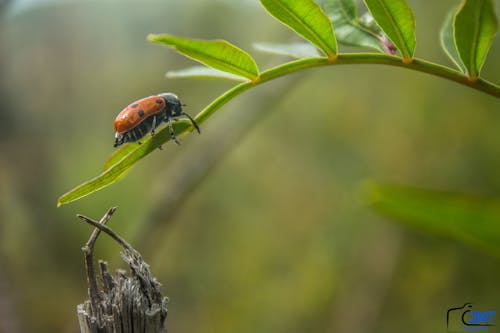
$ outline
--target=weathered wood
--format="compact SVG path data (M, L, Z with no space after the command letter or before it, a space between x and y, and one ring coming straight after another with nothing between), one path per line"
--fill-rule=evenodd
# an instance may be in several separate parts
M98 222L81 215L77 216L96 228L83 250L87 267L90 299L77 306L77 313L81 333L159 333L166 332L165 323L167 315L167 308L168 298L161 295L161 285L152 275L148 265L136 250L104 224L108 221L115 209L110 209L102 219ZM93 268L93 248L99 235L99 231L105 232L119 243L124 249L121 255L130 270L130 275L121 270L116 271L115 275L110 274L106 262L99 261L100 271L99 282Z

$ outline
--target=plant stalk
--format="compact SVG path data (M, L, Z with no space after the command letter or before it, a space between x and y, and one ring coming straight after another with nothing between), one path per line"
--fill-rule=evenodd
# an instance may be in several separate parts
M214 112L233 98L252 87L271 80L282 77L288 74L311 68L330 66L356 64L374 64L401 67L429 74L446 79L450 80L496 97L500 99L500 87L492 83L480 78L473 80L464 74L458 71L442 65L419 59L414 59L409 63L405 63L402 58L395 56L385 54L371 53L350 53L346 54L339 54L335 59L331 59L324 57L317 57L301 59L282 64L262 72L256 80L242 83L234 87L216 99L198 114L194 119L199 123L203 122Z

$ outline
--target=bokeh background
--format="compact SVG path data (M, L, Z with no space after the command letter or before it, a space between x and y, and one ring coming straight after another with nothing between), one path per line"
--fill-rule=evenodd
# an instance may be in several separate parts
M298 38L266 13L257 1L174 0L156 1L0 1L0 6L0 332L78 332L75 306L88 297L81 249L92 229L75 218L76 212L98 219L111 205L120 207L109 225L142 252L170 299L168 325L169 332L445 332L446 309L471 301L489 310L500 310L500 261L495 257L453 241L422 234L377 215L364 203L360 184L369 179L493 196L500 195L500 103L498 99L435 77L398 68L375 66L350 66L310 70L260 86L232 100L202 126L202 135L187 135L179 148L170 143L135 166L125 179L75 203L56 208L56 198L74 186L99 174L107 157L113 152L113 119L132 100L167 90L178 93L192 116L231 86L232 82L165 79L165 72L194 64L166 48L146 42L146 34L164 32L188 37L226 39L253 54L262 70L287 59L260 53L251 47L254 42L288 42ZM438 32L446 13L457 1L411 1L417 22L417 56L450 65L439 45ZM500 83L500 40L496 37L483 71L484 78ZM123 268L118 247L104 235L98 243L97 256L109 261L112 267ZM344 52L357 50L342 46Z

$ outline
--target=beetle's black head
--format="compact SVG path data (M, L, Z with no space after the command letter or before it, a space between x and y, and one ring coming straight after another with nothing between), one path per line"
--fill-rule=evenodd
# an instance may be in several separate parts
M166 102L166 107L167 111L170 115L174 117L179 116L182 114L182 105L179 99L175 94L171 93L162 93L158 95L161 96Z

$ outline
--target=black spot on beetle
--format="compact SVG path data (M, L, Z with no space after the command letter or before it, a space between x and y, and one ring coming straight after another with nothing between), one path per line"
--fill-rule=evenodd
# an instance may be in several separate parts
M161 99L157 99L156 102L158 104L162 104L163 102L163 100Z
M138 106L138 104L136 103L132 105L132 108L137 108Z
M145 113L144 110L143 111L142 109L138 111L138 113L139 117L143 117Z

